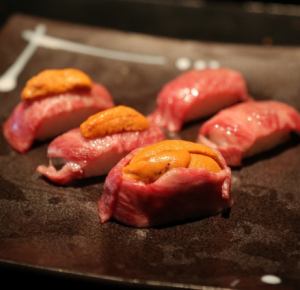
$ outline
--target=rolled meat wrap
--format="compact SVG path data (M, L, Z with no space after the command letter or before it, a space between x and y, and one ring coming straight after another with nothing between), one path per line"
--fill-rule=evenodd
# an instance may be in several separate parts
M28 81L22 92L22 100L15 108L10 116L4 124L3 128L4 136L13 149L21 153L24 153L29 150L35 140L44 140L52 138L68 130L76 127L89 116L99 111L112 107L114 104L111 96L105 87L92 81L86 74L76 69L61 69L59 70L47 70L43 71Z
M67 184L76 179L80 179L93 176L100 176L106 174L117 162L134 149L143 146L157 142L164 139L164 134L158 126L149 124L148 120L141 114L131 108L123 106L119 106L103 111L92 116L82 123L80 127L72 130L58 137L51 142L48 148L48 158L51 160L49 166L38 166L37 171L53 182L59 184Z
M239 104L223 110L202 125L199 132L198 141L203 144L207 145L220 151L224 157L228 165L233 166L240 166L243 158L249 157L268 150L286 141L289 137L291 132L300 132L300 115L294 108L286 104L276 101L252 101Z
M135 150L120 161L110 172L105 181L103 192L99 201L99 215L102 224L112 218L124 224L136 227L147 227L167 224L216 214L232 206L232 199L230 194L231 180L231 172L220 153L206 146L182 140L167 140Z
M185 122L209 116L223 108L238 102L247 100L249 99L247 91L246 83L242 75L238 72L230 69L221 68L219 69L193 70L183 74L166 84L159 93L157 99L157 107L155 111L151 116L152 120L158 125L172 131L179 131Z

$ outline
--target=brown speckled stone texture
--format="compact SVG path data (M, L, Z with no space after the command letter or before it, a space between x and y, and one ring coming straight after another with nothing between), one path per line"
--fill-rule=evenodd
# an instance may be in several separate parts
M150 229L137 229L124 226L112 221L100 226L97 213L97 201L101 193L104 178L94 178L65 187L53 186L35 173L36 166L47 162L46 155L47 144L37 144L27 155L19 155L10 148L0 134L0 261L4 263L12 262L62 273L73 273L86 277L92 276L100 281L116 280L121 283L131 283L167 286L196 288L204 285L228 288L251 289L295 289L299 288L300 266L299 232L300 226L300 137L294 136L291 141L269 152L246 161L243 167L233 171L233 194L235 201L229 219L218 216L167 227ZM100 47L166 56L169 60L165 66L144 65L111 60L44 48L39 48L20 75L18 88L12 93L0 93L0 123L5 120L19 100L19 93L27 79L44 68L61 67L78 67L109 88L118 104L126 104L134 107L146 114L153 110L157 93L164 83L179 74L174 64L177 57L188 56L192 61L216 59L223 65L241 71L247 80L251 94L257 99L274 99L286 102L300 110L300 48L243 46L206 43L159 38L96 28L84 27L18 15L10 20L0 34L0 73L4 72L27 44L21 37L22 29L31 29L41 22L47 25L48 34ZM200 121L186 126L178 136L190 140L195 140ZM278 275L283 282L276 286L264 285L259 278L266 274Z

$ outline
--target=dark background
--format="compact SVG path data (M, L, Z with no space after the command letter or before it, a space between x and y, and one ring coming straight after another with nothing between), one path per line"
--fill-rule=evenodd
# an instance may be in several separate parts
M34 0L0 0L0 29L12 14L21 13L78 23L157 35L187 39L222 42L228 42L269 45L289 45L296 46L300 44L300 8L299 1L262 1L258 2L236 1L162 0L110 0L54 0L50 1ZM8 283L11 288L20 284L34 288L55 287L59 286L64 287L95 289L108 289L108 285L90 280L86 281L75 277L58 276L50 273L46 273L13 266L8 266L0 263L0 274L2 283ZM125 286L115 285L109 287L119 289Z
M50 0L0 0L0 28L11 14L18 12L72 22L132 31L136 32L180 38L224 42L248 43L253 44L300 45L300 8L299 1L292 0L284 1L221 1L187 0Z

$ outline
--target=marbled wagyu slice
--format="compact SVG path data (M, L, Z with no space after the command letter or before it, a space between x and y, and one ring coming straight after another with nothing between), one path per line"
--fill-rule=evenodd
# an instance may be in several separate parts
M286 141L289 137L291 132L300 132L300 115L294 108L286 104L276 101L250 101L233 106L223 110L202 125L200 129L198 139L199 142L216 149L220 151L224 157L228 165L233 166L241 165L242 159L268 150Z
M194 70L184 73L165 85L160 92L157 98L157 107L155 111L151 116L152 120L158 125L172 131L179 131L185 122L209 116L226 107L238 102L244 101L249 99L245 80L239 72L229 69L222 68L218 69Z
M154 125L150 125L145 117L134 109L123 106L116 107L102 111L92 116L82 123L80 128L74 129L58 137L51 142L48 148L48 158L51 160L49 166L38 166L37 171L53 182L59 184L67 184L76 179L80 179L93 176L100 176L105 174L121 159L127 154L136 148L156 142L164 139L164 135L159 127Z
M204 145L181 140L166 140L136 150L126 156L112 169L106 178L103 191L99 203L99 213L101 224L113 218L122 223L136 227L147 227L167 224L216 214L231 207L233 202L230 194L231 180L231 172L220 153Z
M112 107L114 104L111 96L105 87L92 81L87 75L79 70L67 68L69 69L51 70L47 70L43 71L28 81L22 92L22 100L16 107L4 125L4 135L9 144L18 152L23 153L29 150L35 140L44 140L52 138L68 130L76 127L89 116L99 111Z

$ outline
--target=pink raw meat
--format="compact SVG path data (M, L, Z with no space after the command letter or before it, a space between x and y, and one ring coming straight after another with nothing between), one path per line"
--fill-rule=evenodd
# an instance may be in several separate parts
M209 146L218 150L222 153L228 165L235 166L240 165L243 158L248 157L267 150L287 140L291 131L300 132L300 115L295 109L288 105L277 101L252 101L240 104L223 110L203 124L199 132L199 142Z
M145 131L124 132L93 139L87 139L83 137L79 129L74 129L58 137L51 142L48 148L48 157L50 160L50 164L48 167L44 166L39 166L36 170L56 184L66 184L76 179L81 179L87 177L104 175L121 159L127 154L133 150L139 147L160 141L164 139L164 135L159 127L153 125ZM56 158L63 162L63 166L59 171L53 166L51 160L56 162Z
M219 69L209 69L201 71L194 70L183 74L166 84L158 95L157 102L157 107L151 118L157 125L166 128L170 131L179 131L185 122L209 116L223 108L231 105L240 101L244 101L249 99L245 81L241 74L233 70L223 68Z
M127 225L138 227L146 227L166 224L215 214L232 207L232 200L230 195L231 179L231 171L226 165L224 159L220 156L222 163L222 170L215 174L204 169L178 168L172 169L163 175L153 183L147 184L141 181L137 181L123 177L122 170L131 160L138 150L135 150L120 161L110 172L105 181L104 189L98 205L101 224L113 218Z
M43 140L51 138L77 126L89 116L97 112L111 107L114 105L111 97L108 91L102 86L98 84L94 84L90 92L75 92L42 98L38 100L30 101L23 101L18 104L8 119L3 125L4 135L9 144L18 152L23 153L29 150L34 140Z

